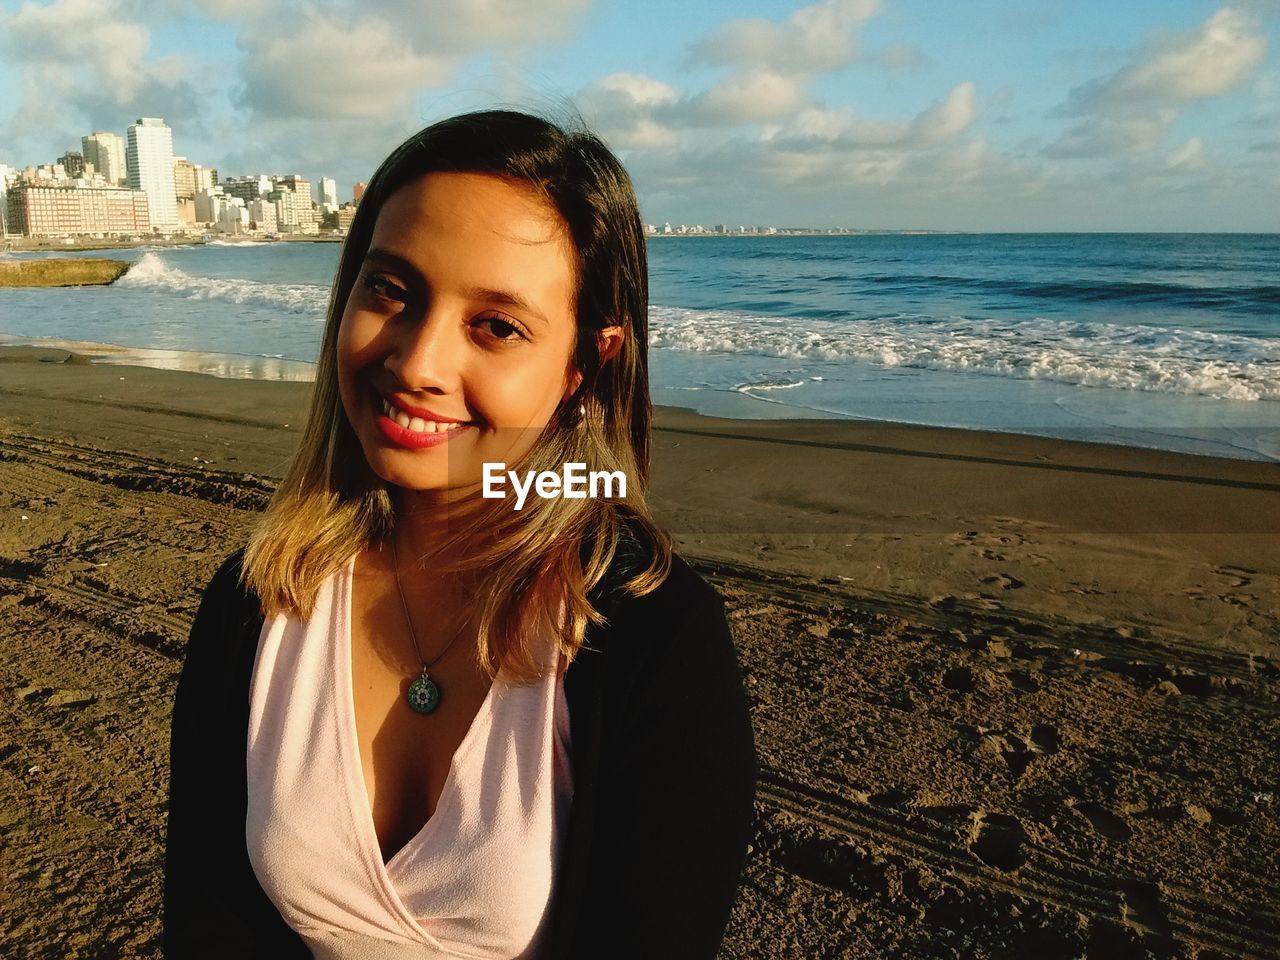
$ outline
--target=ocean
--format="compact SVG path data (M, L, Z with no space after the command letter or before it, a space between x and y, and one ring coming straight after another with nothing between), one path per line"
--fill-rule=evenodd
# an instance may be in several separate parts
M653 401L726 417L835 417L1006 431L1280 463L1280 235L1135 234L877 235L651 238L650 366ZM339 248L335 243L212 243L198 246L133 249L105 254L138 261L120 282L104 289L0 289L0 343L50 339L116 344L130 348L115 359L238 377L310 379Z

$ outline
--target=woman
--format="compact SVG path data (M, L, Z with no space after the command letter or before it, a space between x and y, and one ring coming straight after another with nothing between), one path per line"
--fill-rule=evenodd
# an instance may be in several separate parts
M673 551L645 507L651 413L647 381L647 255L633 191L623 167L597 139L520 113L493 110L435 123L399 146L371 179L344 247L332 293L307 425L297 455L250 540L214 574L197 613L174 704L165 893L165 948L167 957L713 957L723 934L750 837L756 764L745 693L720 598ZM626 478L605 496L545 496L522 477L572 464ZM498 463L509 483L485 482Z

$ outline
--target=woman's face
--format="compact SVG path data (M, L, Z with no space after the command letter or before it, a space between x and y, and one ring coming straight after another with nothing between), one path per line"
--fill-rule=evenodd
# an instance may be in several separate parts
M337 345L338 382L343 406L372 469L387 482L410 490L461 490L480 485L484 462L506 463L510 469L529 451L561 402L575 390L581 378L573 366L576 283L569 230L557 212L529 188L488 174L431 173L395 191L380 210L369 249L342 316Z

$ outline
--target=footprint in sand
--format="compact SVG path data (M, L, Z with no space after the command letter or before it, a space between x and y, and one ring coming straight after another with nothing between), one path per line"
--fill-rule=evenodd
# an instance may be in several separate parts
M982 578L980 582L986 584L999 586L1003 589L1017 589L1023 587L1025 583L1005 573L999 573L999 574Z
M1123 819L1100 804L1089 802L1077 802L1068 801L1067 806L1083 816L1097 834L1111 840L1125 842L1131 838L1132 830Z
M1031 728L1030 739L1031 747L1036 752L1046 755L1051 755L1057 752L1060 747L1060 739L1056 727L1050 724L1036 724Z
M47 706L68 709L79 709L93 704L98 698L96 693L88 690L70 689L61 689L53 692L45 702Z
M1009 671L1006 675L1015 690L1022 692L1034 692L1041 689L1041 683L1028 671L1017 670L1015 671Z
M1015 870L1027 860L1024 847L1028 839L1021 822L1015 817L991 813L978 809L971 813L966 846L984 863L1001 871Z
M1062 591L1067 594L1094 595L1101 595L1102 591L1097 589L1089 588L1068 588Z
M1251 585L1253 576L1258 572L1254 569L1231 565L1223 565L1214 568L1213 572L1220 575L1233 578L1234 582L1229 585L1236 588Z
M1256 595L1235 593L1233 594L1218 595L1217 599L1222 602L1235 606L1246 608L1251 608L1255 605L1258 598Z
M983 745L989 749L998 751L1007 765L1010 772L1015 779L1020 778L1026 771L1035 755L1029 743L1018 734L1007 733L990 734L984 738Z
M1141 935L1152 934L1161 939L1171 937L1172 931L1162 899L1160 888L1157 884L1135 879L1120 881L1119 886L1122 897L1122 908L1121 921Z
M963 594L959 596L947 595L930 597L927 602L931 606L943 611L963 610L967 607L971 607L986 610L998 610L1002 607L997 601L975 594Z

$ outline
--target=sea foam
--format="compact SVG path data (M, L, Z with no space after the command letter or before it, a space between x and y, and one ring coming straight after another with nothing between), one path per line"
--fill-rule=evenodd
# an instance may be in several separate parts
M896 316L842 321L789 318L658 306L650 309L650 346L689 352L737 354L812 361L858 361L881 366L932 369L1027 380L1038 379L1088 386L1194 395L1237 401L1280 400L1280 340L1138 324L1091 323L1040 318L1014 320Z
M251 304L283 309L293 313L310 314L322 319L327 306L329 293L328 287L312 284L267 283L244 279L203 277L190 274L169 264L158 253L148 252L117 282L117 286L148 288L195 300L221 300L238 304Z

